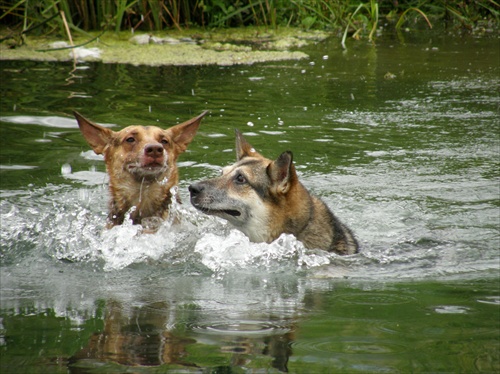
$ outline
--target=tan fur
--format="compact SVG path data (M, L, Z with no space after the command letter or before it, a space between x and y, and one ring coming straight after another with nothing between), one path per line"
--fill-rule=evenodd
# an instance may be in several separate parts
M318 198L310 194L299 181L293 162L292 152L284 152L274 161L261 156L244 138L241 133L236 131L236 144L237 162L224 168L222 176L194 184L189 187L193 206L202 211L226 219L246 234L254 242L272 242L283 233L292 234L308 248L317 248L342 254L352 254L358 252L358 244L351 231L335 217L326 205Z
M77 112L74 113L81 131L88 143L97 154L103 154L110 180L109 187L111 198L109 205L108 227L122 224L128 211L135 207L131 215L132 223L147 226L157 226L159 221L167 218L172 198L170 189L178 184L177 158L185 150L196 134L202 118L207 114L206 110L200 115L181 124L165 129L154 126L130 126L116 132L88 120Z

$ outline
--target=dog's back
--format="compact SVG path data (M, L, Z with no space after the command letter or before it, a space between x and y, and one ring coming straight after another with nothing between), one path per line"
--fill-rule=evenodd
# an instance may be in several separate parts
M325 247L325 244L329 243L327 250L340 254L345 255L357 253L359 249L358 243L350 229L341 222L332 212L322 200L315 196L311 196L311 201L312 205L311 212L311 218L310 222L302 233L298 234L297 239L301 241L309 248L320 248Z

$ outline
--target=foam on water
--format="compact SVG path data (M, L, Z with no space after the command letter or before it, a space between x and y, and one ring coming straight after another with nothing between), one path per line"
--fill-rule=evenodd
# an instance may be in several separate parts
M195 269L205 269L217 275L222 275L229 270L255 268L272 270L297 267L313 267L330 263L329 254L323 252L322 254L306 253L304 246L291 235L283 235L271 244L263 243L253 243L241 232L228 226L225 222L215 218L205 216L191 208L174 205L171 212L182 219L178 223L164 222L156 233L142 233L141 225L132 225L131 220L109 230L103 230L93 249L92 258L104 261L104 271L118 270L133 264L143 263L176 266L183 266L191 271Z
M220 219L202 214L187 204L172 206L172 214L181 218L179 223L163 222L155 234L143 233L141 225L133 225L130 221L109 230L105 229L107 197L105 185L88 188L74 188L66 186L49 186L31 192L24 191L1 201L2 236L2 258L5 263L15 264L27 257L47 256L59 261L89 263L104 271L115 271L141 264L173 270L178 269L191 274L202 272L222 276L231 270L295 271L301 269L314 269L315 276L383 279L434 276L494 268L494 252L490 250L473 250L465 241L451 240L450 235L458 235L456 227L434 229L431 222L439 218L424 212L419 204L409 202L403 207L400 202L371 202L371 206L351 202L349 211L330 205L347 224L355 228L362 245L361 254L344 257L318 250L308 250L291 235L284 234L272 243L253 243L242 233ZM366 183L377 183L373 176ZM382 217L393 216L390 222ZM309 176L309 182L314 182L314 176ZM358 214L365 218L356 220ZM461 234L466 237L466 230Z
M109 230L104 229L106 200L105 187L72 189L67 187L48 186L37 191L19 193L13 201L4 199L1 203L2 237L3 258L8 262L19 261L22 253L32 256L43 254L62 261L95 263L105 271L116 271L132 265L142 263L173 267L180 266L192 271L202 269L218 275L232 269L245 269L253 267L264 269L277 269L281 267L313 267L330 263L329 254L309 252L291 235L283 235L273 243L253 243L241 232L231 228L225 221L199 213L189 206L174 203L171 210L171 217L180 217L180 222L174 223L170 220L163 222L156 233L143 233L142 225L133 225L130 220ZM89 180L98 180L102 175L97 175Z
M286 267L293 263L296 266L304 265L309 266L316 266L329 263L328 255L325 253L321 260L314 261L313 255L306 255L304 246L291 235L283 234L276 240L270 244L264 243L252 243L244 234L237 230L232 229L227 236L210 233L205 234L196 243L194 251L201 255L201 260L204 265L211 270L217 273L233 268L242 269L257 265L262 268L272 268L280 265Z

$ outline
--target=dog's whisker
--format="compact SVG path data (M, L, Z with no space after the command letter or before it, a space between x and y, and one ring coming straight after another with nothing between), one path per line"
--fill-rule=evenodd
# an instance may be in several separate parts
M143 177L141 183L139 193L139 203L143 202L142 201L142 196L143 186L145 179L145 177Z

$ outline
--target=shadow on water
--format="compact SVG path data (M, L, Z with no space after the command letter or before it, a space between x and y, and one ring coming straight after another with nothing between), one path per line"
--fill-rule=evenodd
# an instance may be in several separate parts
M487 39L443 40L423 37L403 44L386 38L375 47L357 44L344 53L331 41L310 48L309 61L271 63L248 66L163 67L151 68L120 65L83 64L68 81L69 64L0 61L2 71L0 127L4 144L0 149L1 268L0 365L1 373L28 372L66 373L183 372L494 372L500 370L498 338L499 324L499 146L498 122L499 54L496 41ZM234 128L239 128L261 153L271 158L290 148L302 182L355 231L362 245L361 254L344 257L306 249L294 237L285 235L271 245L254 243L219 219L200 214L189 205L187 186L193 181L217 175L221 167L234 161ZM90 152L70 114L73 108L99 123L121 127L137 123L170 126L206 109L211 111L192 144L179 161L181 181L177 192L185 203L174 207L184 219L177 225L166 222L155 235L140 235L138 227L127 223L106 232L107 178L101 158Z

